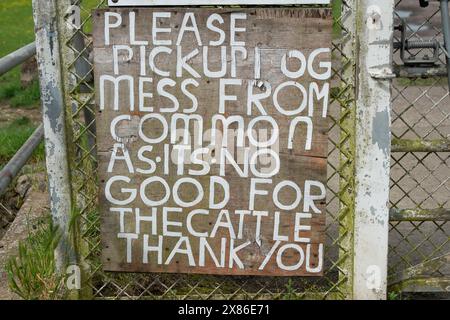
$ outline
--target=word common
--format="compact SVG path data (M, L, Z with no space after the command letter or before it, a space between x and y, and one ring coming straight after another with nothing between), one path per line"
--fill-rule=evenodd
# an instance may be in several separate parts
M326 8L154 8L121 8L96 10L94 14L94 63L97 113L96 124L98 149L103 268L109 271L190 273L227 275L322 276L324 267L324 257L328 113L331 70L331 11Z

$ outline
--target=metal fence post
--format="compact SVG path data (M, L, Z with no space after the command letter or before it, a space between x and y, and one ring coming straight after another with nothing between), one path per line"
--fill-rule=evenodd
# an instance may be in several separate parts
M341 2L341 15L335 19L341 23L337 25L342 28L340 33L339 48L342 66L336 70L341 73L340 78L340 94L337 100L340 108L338 123L339 127L339 141L338 145L339 155L339 165L337 169L339 176L339 192L338 192L340 208L338 217L339 225L339 256L338 263L339 273L338 286L342 299L352 299L353 295L353 254L354 202L354 187L355 183L354 170L354 166L355 150L354 145L355 135L356 83L357 62L355 53L356 51L356 25L355 21L358 3L358 0L346 0Z
M448 0L440 0L440 8L442 27L442 31L444 39L444 43L447 66L447 78L449 89L450 87L450 28L449 5Z
M354 261L353 292L353 299L386 299L389 214L389 185L391 140L390 125L391 96L390 89L392 74L391 66L392 61L393 19L394 0L364 0L359 3L356 15L356 27L358 46L359 50L357 56L358 61L356 114L355 167L356 174L355 189Z
M51 212L54 223L61 230L61 239L55 253L56 266L59 272L63 273L65 266L78 263L70 234L72 206L72 202L66 134L65 104L63 88L59 36L57 25L58 13L55 0L33 0L33 13L35 25L37 57L39 71L45 140L46 162L49 184Z

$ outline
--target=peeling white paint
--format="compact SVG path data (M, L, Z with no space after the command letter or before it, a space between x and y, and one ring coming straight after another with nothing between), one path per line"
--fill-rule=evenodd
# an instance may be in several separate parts
M382 13L381 8L377 5L370 5L367 9L367 20L366 18L367 28L370 30L381 30L382 28L382 22L381 17Z
M69 233L72 204L70 185L65 125L65 106L63 96L60 55L58 37L58 32L56 28L57 13L55 0L33 0L33 13L35 26L37 57L40 81L46 156L46 165L49 184L51 212L54 223L60 229L62 237L55 252L56 266L61 273L67 264L76 262L75 252L70 244Z
M396 77L395 73L393 72L392 68L388 67L379 67L375 68L370 68L369 70L369 74L372 78L379 79L392 79Z
M394 0L364 0L359 3L360 20L364 22L359 31L360 55L359 68L360 72L357 105L356 142L356 184L354 246L355 253L354 260L354 299L386 299L387 275L388 231L389 207L390 133L390 106L391 100L390 85L392 57L393 16Z

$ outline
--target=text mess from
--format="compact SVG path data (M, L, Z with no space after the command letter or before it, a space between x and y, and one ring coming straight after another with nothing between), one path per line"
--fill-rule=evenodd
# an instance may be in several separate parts
M115 271L205 273L209 274L240 275L318 276L323 273L326 184L328 111L331 70L331 11L323 8L176 8L157 8L97 10L94 15L94 51L97 112L97 127L104 269Z

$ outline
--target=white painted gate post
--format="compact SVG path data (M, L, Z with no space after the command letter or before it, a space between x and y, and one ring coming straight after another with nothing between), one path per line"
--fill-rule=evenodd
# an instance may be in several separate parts
M353 299L386 299L389 214L389 185L391 136L390 131L391 87L392 69L393 14L394 6L394 0L362 0L357 2L356 20L358 72L357 77L356 128L356 138L355 145L356 151L355 168L356 172L355 199L354 252Z
M35 25L37 59L38 63L45 141L46 161L50 198L51 214L54 223L61 233L61 238L55 251L56 268L58 272L65 272L64 268L72 264L76 264L76 255L70 237L70 231L72 203L66 134L65 102L64 97L61 64L59 36L57 25L58 13L56 7L56 0L33 0L33 13Z

